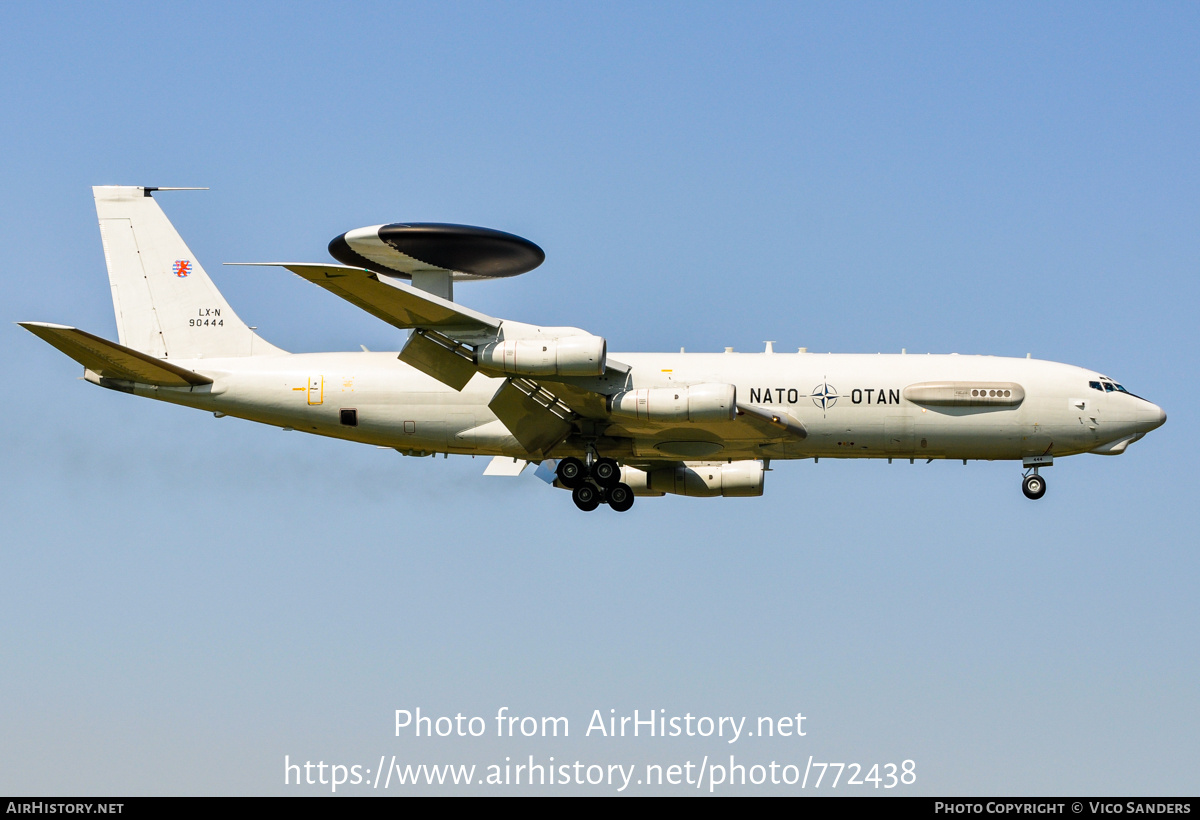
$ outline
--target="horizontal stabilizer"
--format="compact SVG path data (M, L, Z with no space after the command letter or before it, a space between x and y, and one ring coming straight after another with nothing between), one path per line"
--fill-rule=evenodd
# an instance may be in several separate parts
M189 370L72 327L46 323L20 322L20 325L103 378L160 386L185 387L212 383L212 379Z

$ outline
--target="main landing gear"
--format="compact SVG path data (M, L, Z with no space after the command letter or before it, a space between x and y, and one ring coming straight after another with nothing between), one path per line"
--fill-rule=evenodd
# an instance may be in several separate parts
M594 511L601 503L607 503L614 511L623 512L629 510L634 503L634 494L629 486L620 482L621 468L615 460L608 458L596 458L591 461L590 467L578 458L568 457L560 461L556 471L559 483L572 490L572 498L577 507L586 512Z

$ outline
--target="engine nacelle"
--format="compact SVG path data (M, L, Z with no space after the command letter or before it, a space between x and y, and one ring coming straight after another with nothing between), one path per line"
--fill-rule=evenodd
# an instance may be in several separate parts
M514 339L487 344L478 349L476 356L478 365L508 374L534 376L596 376L604 374L606 358L606 342L604 338L590 335L580 335L551 339Z
M756 497L762 495L765 474L762 462L755 459L731 462L695 462L673 468L669 467L645 471L627 466L622 467L622 482L630 486L636 495L658 495L667 493L693 497Z
M731 384L701 384L687 386L630 390L615 394L608 399L608 411L614 418L656 422L715 422L732 420L736 412L736 387Z

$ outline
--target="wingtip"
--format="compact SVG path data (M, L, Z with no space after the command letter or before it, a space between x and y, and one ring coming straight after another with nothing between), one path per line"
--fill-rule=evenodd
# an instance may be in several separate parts
M75 330L75 327L54 323L26 321L18 321L14 323L23 327L28 330L35 328L42 328L58 330Z

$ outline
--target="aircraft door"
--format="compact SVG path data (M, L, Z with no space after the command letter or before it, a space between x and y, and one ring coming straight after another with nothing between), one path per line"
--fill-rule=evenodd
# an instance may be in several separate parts
M321 405L323 402L323 376L310 376L308 380L307 400L307 404L311 406Z
M911 452L914 446L914 423L912 417L905 415L894 415L885 417L884 428L885 449L889 452Z

